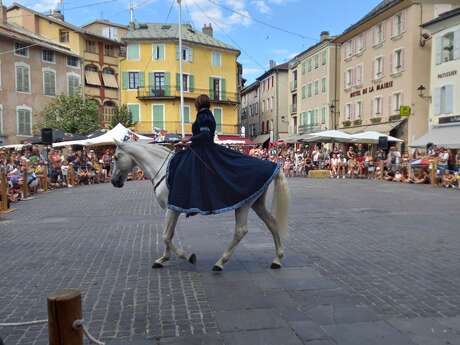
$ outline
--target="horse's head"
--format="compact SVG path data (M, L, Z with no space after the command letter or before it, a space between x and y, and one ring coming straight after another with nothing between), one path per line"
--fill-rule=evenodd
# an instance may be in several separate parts
M113 157L114 161L111 182L113 186L119 188L123 187L124 183L125 182L130 171L132 171L136 164L130 154L125 151L125 146L130 144L120 142L116 140L115 142L117 146L116 150Z

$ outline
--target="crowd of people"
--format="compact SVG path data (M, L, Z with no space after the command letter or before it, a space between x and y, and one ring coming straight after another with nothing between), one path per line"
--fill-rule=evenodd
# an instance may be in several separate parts
M338 179L353 178L381 179L387 181L403 183L431 184L433 176L437 179L436 183L447 188L460 188L460 149L457 152L433 145L423 152L418 149L401 153L394 145L386 152L382 150L372 150L372 146L361 144L341 145L312 144L314 145L279 145L268 148L255 147L246 152L250 155L280 163L287 177L308 176L311 170L328 170L330 177ZM63 149L47 149L43 147L28 145L19 150L0 150L0 168L6 176L8 202L15 202L41 190L109 182L112 166L113 147L100 148L96 150L83 148L76 150L71 148ZM137 169L129 178L139 180L144 178L143 172ZM433 159L437 162L436 175L431 173ZM236 148L243 152L243 147Z
M382 179L388 181L421 184L430 184L432 176L430 172L431 167L430 163L435 159L437 166L436 174L439 184L445 187L459 188L460 178L460 150L456 152L440 147L432 146L424 152L418 149L413 150L411 154L407 151L402 153L393 145L387 152L379 149L373 151L371 146L362 144L338 145L328 148L332 145L315 144L298 146L281 145L269 148L259 147L254 148L249 151L250 155L280 163L286 176L290 177L301 176L308 176L311 170L328 170L331 178L341 179L352 178Z

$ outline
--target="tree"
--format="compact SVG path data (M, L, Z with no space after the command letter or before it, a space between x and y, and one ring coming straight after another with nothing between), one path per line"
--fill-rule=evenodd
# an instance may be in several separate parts
M122 105L118 107L117 107L111 120L110 127L111 128L115 127L118 123L120 123L124 126L128 128L134 125L134 122L132 121L132 117L127 105Z
M44 119L43 127L46 127L58 129L68 133L76 133L85 135L100 129L99 118L99 111L97 102L90 99L85 99L79 94L70 96L60 95L54 102L49 104L43 111Z

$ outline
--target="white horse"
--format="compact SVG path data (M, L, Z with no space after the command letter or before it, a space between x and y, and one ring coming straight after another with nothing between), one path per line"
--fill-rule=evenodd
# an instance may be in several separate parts
M111 181L114 187L122 188L129 172L136 166L140 167L154 186L154 193L158 202L162 208L166 210L164 234L165 251L163 255L154 262L152 268L160 268L171 258L171 252L193 264L197 263L195 254L187 255L182 249L175 246L172 241L175 229L180 213L167 208L169 190L166 181L166 174L167 166L173 154L171 150L158 144L147 144L136 142L128 142L124 143L116 141L117 147L114 157L114 164ZM215 264L213 268L214 271L221 271L239 243L248 231L247 226L248 214L251 207L269 229L274 240L276 255L271 265L272 269L281 268L281 260L284 254L282 241L288 233L288 214L289 195L287 181L281 168L274 180L274 193L272 205L274 216L267 210L265 201L267 192L263 193L259 198L235 210L236 224L233 240L222 256Z

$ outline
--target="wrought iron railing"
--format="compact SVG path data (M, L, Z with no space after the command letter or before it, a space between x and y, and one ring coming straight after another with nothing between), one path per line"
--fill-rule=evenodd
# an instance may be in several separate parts
M143 121L139 121L134 126L137 132L144 133L153 133L154 129L159 129L164 130L168 133L175 133L180 134L182 130L182 126L180 121ZM224 123L222 124L217 124L216 131L217 134L228 135L239 135L240 133L238 125ZM192 123L187 121L184 125L184 132L188 135L192 133Z
M298 133L301 134L305 134L317 132L321 131L326 130L326 125L322 124L316 124L318 125L312 124L309 124L305 125L300 125L298 129Z
M184 98L195 98L202 94L205 94L209 96L212 102L225 102L238 103L239 101L238 93L234 92L219 91L212 89L186 88L184 91ZM140 99L153 99L157 98L180 97L180 90L174 85L172 86L165 86L159 87L151 86L141 87L137 89L138 93L137 97Z

